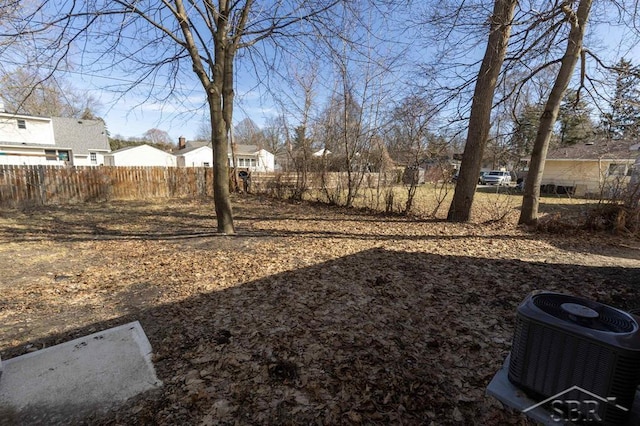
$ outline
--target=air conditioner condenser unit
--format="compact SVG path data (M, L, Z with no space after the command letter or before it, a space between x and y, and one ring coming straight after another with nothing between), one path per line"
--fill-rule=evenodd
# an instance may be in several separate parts
M517 309L515 330L509 365L508 377L511 382L533 396L542 399L556 396L563 400L584 400L587 396L592 404L580 408L605 424L624 424L631 408L640 379L640 318L616 308L578 297L552 292L537 292L529 295Z

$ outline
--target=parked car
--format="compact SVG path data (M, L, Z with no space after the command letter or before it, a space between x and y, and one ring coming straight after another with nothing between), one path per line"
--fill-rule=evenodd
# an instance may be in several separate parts
M479 173L478 184L483 184L483 176L484 176L486 172L484 171L482 171Z
M481 183L489 185L509 185L511 182L511 176L510 172L504 171L492 170L485 173L481 178Z

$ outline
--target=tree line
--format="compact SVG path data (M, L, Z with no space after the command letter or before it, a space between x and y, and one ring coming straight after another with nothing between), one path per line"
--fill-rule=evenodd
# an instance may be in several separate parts
M139 2L120 0L58 3L50 1L4 10L0 52L5 60L0 71L8 77L18 68L10 64L33 64L41 70L16 100L4 99L16 109L28 107L27 99L39 95L35 88L59 81L58 73L76 66L96 72L116 70L129 76L128 82L113 90L142 92L152 101L174 102L197 87L209 120L202 133L213 144L215 174L214 200L219 232L234 233L228 184L228 150L243 140L262 145L276 154L285 153L297 175L299 191L304 191L306 176L315 162L342 172L347 176L345 187L325 188L327 199L349 206L357 196L364 170L380 169L394 161L411 167L460 154L462 163L448 217L451 221L469 221L477 177L483 160L490 158L495 166L515 167L523 157L531 158L520 223L536 222L539 184L547 151L554 146L570 146L595 137L622 142L638 136L638 67L626 58L609 58L587 23L594 12L600 25L614 22L626 30L624 41L638 42L636 5L578 0L520 3L513 0L494 0L490 11L483 2L409 2L329 0L280 0L276 6L259 0L217 1L180 0ZM276 109L262 130L234 123L234 107L243 101L236 96L237 86L252 74L251 81ZM70 114L92 111L89 99L81 99Z

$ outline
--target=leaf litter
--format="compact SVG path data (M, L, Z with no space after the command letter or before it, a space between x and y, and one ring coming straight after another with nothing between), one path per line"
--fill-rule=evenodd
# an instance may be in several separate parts
M132 320L140 320L154 348L153 360L164 386L157 391L139 396L113 412L98 413L83 421L87 424L200 424L390 424L477 425L528 424L524 416L505 408L483 392L510 350L516 306L531 290L546 289L580 295L627 309L640 307L637 285L640 277L638 242L608 234L574 234L567 236L530 233L508 222L487 225L418 221L304 204L297 205L245 196L235 200L237 236L215 235L210 202L125 202L67 207L51 207L27 212L5 211L0 215L1 263L6 273L0 297L1 354L6 359Z

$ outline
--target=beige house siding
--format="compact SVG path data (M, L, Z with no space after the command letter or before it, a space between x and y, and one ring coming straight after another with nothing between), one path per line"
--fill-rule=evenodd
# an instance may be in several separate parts
M629 182L633 165L640 152L640 145L635 141L629 141L601 139L597 138L583 144L578 144L557 148L549 151L545 164L541 184L547 192L569 193L581 197L595 197L609 198L622 196Z
M575 187L575 196L596 196L601 194L610 195L626 185L629 179L627 172L633 164L634 160L630 159L584 159L580 160L566 159L547 159L544 170L542 181L542 185L550 185ZM612 174L610 168L612 164L621 165Z

